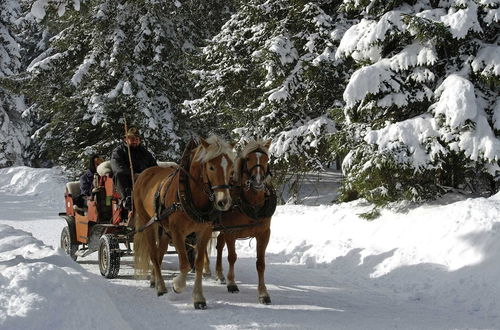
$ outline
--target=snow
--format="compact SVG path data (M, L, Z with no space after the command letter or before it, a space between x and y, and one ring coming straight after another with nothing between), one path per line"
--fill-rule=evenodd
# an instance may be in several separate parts
M380 151L398 151L404 146L408 148L409 155L405 157L407 162L411 162L412 168L419 169L427 168L435 160L435 156L447 153L441 144L437 142L434 138L439 136L432 119L428 113L423 115L400 122L390 124L379 130L370 130L363 139L368 143L376 144ZM404 148L402 154L406 156L406 151Z
M88 73L89 69L95 62L94 54L93 54L88 58L84 59L83 63L80 65L71 79L71 83L75 86L77 87L80 83L84 76Z
M456 9L452 7L447 15L441 17L441 21L450 28L450 31L455 39L463 39L470 31L477 32L483 32L478 21L478 13L477 15L478 5L473 1L467 1L467 8L463 9Z
M177 295L170 290L166 296L156 297L146 280L134 280L131 259L124 256L118 279L107 280L100 276L95 256L85 257L75 263L58 248L59 234L65 222L56 216L64 207L62 194L65 181L59 169L35 169L26 167L0 168L0 328L5 329L158 329L173 326L186 329L300 328L305 329L332 328L369 329L410 328L414 329L485 328L500 328L499 284L500 268L497 263L500 256L500 193L488 198L466 198L460 195L449 195L440 201L419 206L406 203L393 204L391 208L382 210L380 218L370 222L360 218L359 214L371 210L373 206L361 200L342 204L312 206L302 205L280 205L272 220L272 235L267 251L266 281L273 303L267 306L256 303L255 241L239 241L236 274L241 293L229 295L225 288L210 278L203 279L209 310L194 311L189 292ZM168 255L162 268L168 283L177 269L176 255Z
M390 69L391 63L389 59L383 59L374 64L363 67L356 71L351 77L343 94L344 99L348 108L353 107L358 102L364 99L369 94L376 94L380 92L399 91L400 89L400 84L393 79L393 73Z
M456 74L453 74L448 76L436 90L436 95L440 98L433 108L436 115L443 114L446 119L446 124L453 128L457 128L464 125L466 121L474 118L477 114L476 96L474 90L474 85L468 80Z
M294 46L292 41L288 37L284 36L276 36L268 42L267 47L270 51L278 55L280 60L281 64L284 65L292 63L298 59L298 53Z
M300 149L297 144L301 142L305 149L308 145L314 149L325 135L334 133L336 131L334 122L325 116L321 116L319 117L308 121L304 123L297 123L296 127L290 129L279 133L274 139L269 151L275 157L287 156L288 153L293 153Z
M491 44L486 44L478 51L477 55L472 62L471 65L474 72L481 72L481 74L486 76L493 75L500 76L500 46Z
M349 28L344 35L337 50L336 55L339 58L350 56L357 60L362 60L367 59L374 62L380 59L381 55L381 48L376 44L383 41L384 41L387 36L397 32L403 30L403 23L401 19L401 12L397 11L391 11L386 13L377 21L368 20L363 18L359 23Z

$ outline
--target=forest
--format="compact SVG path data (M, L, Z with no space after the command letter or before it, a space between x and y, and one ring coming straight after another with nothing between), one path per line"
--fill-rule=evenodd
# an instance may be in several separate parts
M35 167L62 166L69 174L82 171L90 154L108 155L123 137L124 120L140 128L149 149L161 160L178 160L189 137L217 134L240 145L252 138L272 138L271 151L276 180L292 180L304 174L334 167L343 172L339 202L362 198L379 205L398 200L425 201L454 190L487 195L497 191L500 169L500 0L338 0L301 1L297 0L210 0L206 1L156 0L0 0L0 167L24 165Z

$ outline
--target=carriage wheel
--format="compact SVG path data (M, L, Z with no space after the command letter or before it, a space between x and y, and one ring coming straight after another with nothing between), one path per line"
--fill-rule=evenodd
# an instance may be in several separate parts
M76 252L77 252L79 244L75 242L73 238L74 236L71 235L70 230L68 226L65 226L62 231L61 233L60 244L61 248L75 261L77 260Z
M99 268L102 275L107 278L116 278L118 274L120 266L120 253L118 241L114 235L106 234L102 236L101 235L98 256Z

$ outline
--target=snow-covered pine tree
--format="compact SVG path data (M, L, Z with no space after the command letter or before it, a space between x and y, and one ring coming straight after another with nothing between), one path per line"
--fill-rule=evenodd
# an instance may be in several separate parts
M211 44L204 48L200 62L202 66L194 72L199 78L198 88L202 90L202 97L185 103L185 112L197 120L200 132L212 131L224 135L230 135L240 141L255 137L273 138L271 152L282 169L288 168L297 171L319 168L330 155L327 148L329 135L336 130L330 111L341 102L345 79L341 75L341 63L335 60L335 51L341 37L347 27L337 16L338 3L330 1L275 1L251 0L240 4L236 12L222 28L220 33L211 40Z
M414 1L344 0L342 9L351 16L359 19L344 35L336 54L338 58L351 58L358 68L351 78L344 92L346 123L342 136L348 154L343 163L343 168L346 175L343 197L361 196L380 203L403 198L414 200L434 197L448 187L463 187L473 185L477 178L498 174L498 157L500 153L500 144L497 137L499 109L498 103L500 67L499 28L499 1L475 0L435 1ZM493 176L489 176L489 184L493 183Z
M22 118L22 113L25 109L24 99L22 95L16 95L7 90L0 85L0 167L16 165L20 165L24 163L23 154L26 147L29 143L28 132L28 127ZM21 66L21 56L19 42L15 32L17 22L19 18L21 10L18 0L5 0L0 3L0 79L8 77L19 73Z
M194 51L196 45L207 32L201 30L190 17L194 2L139 0L135 1L115 0L96 0L78 1L56 0L46 1L36 0L30 12L48 29L51 37L49 47L29 64L27 69L29 82L25 87L32 105L28 111L35 121L41 123L34 134L36 159L48 160L74 168L85 163L89 154L97 152L106 156L123 135L123 118L140 128L147 144L160 158L173 159L179 156L183 124L178 118L177 105L192 96L191 91L192 87L185 68L188 54Z

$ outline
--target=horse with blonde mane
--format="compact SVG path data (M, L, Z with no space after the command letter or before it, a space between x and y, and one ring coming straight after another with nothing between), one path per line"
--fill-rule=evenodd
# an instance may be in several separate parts
M217 238L217 245L216 274L217 278L222 284L226 283L223 273L222 264L222 254L224 245L227 245L228 253L229 270L227 275L227 289L230 293L239 292L235 279L234 267L237 257L235 246L236 239L255 237L256 241L257 258L256 265L258 276L258 299L261 304L270 304L271 300L265 284L264 274L265 270L265 253L270 237L270 229L271 219L276 207L276 194L270 183L271 175L269 167L269 148L272 140L266 141L252 141L247 144L237 159L233 181L237 185L233 197L236 207L222 215L220 226L221 232Z
M180 273L173 280L173 292L180 293L185 289L187 275L190 269L185 244L186 235L196 232L196 250L205 251L212 233L213 221L219 218L221 213L230 209L232 202L230 191L230 183L233 173L234 155L231 146L220 138L213 136L205 140L200 138L200 145L187 148L180 166L168 168L152 167L143 172L136 181L133 196L136 233L134 239L135 270L137 275L148 275L150 262L152 264L151 277L151 286L155 288L159 296L168 291L161 273L161 264L171 239L178 254ZM198 254L195 260L195 279L192 296L195 309L206 309L206 302L202 288L202 270L204 262L204 254Z

